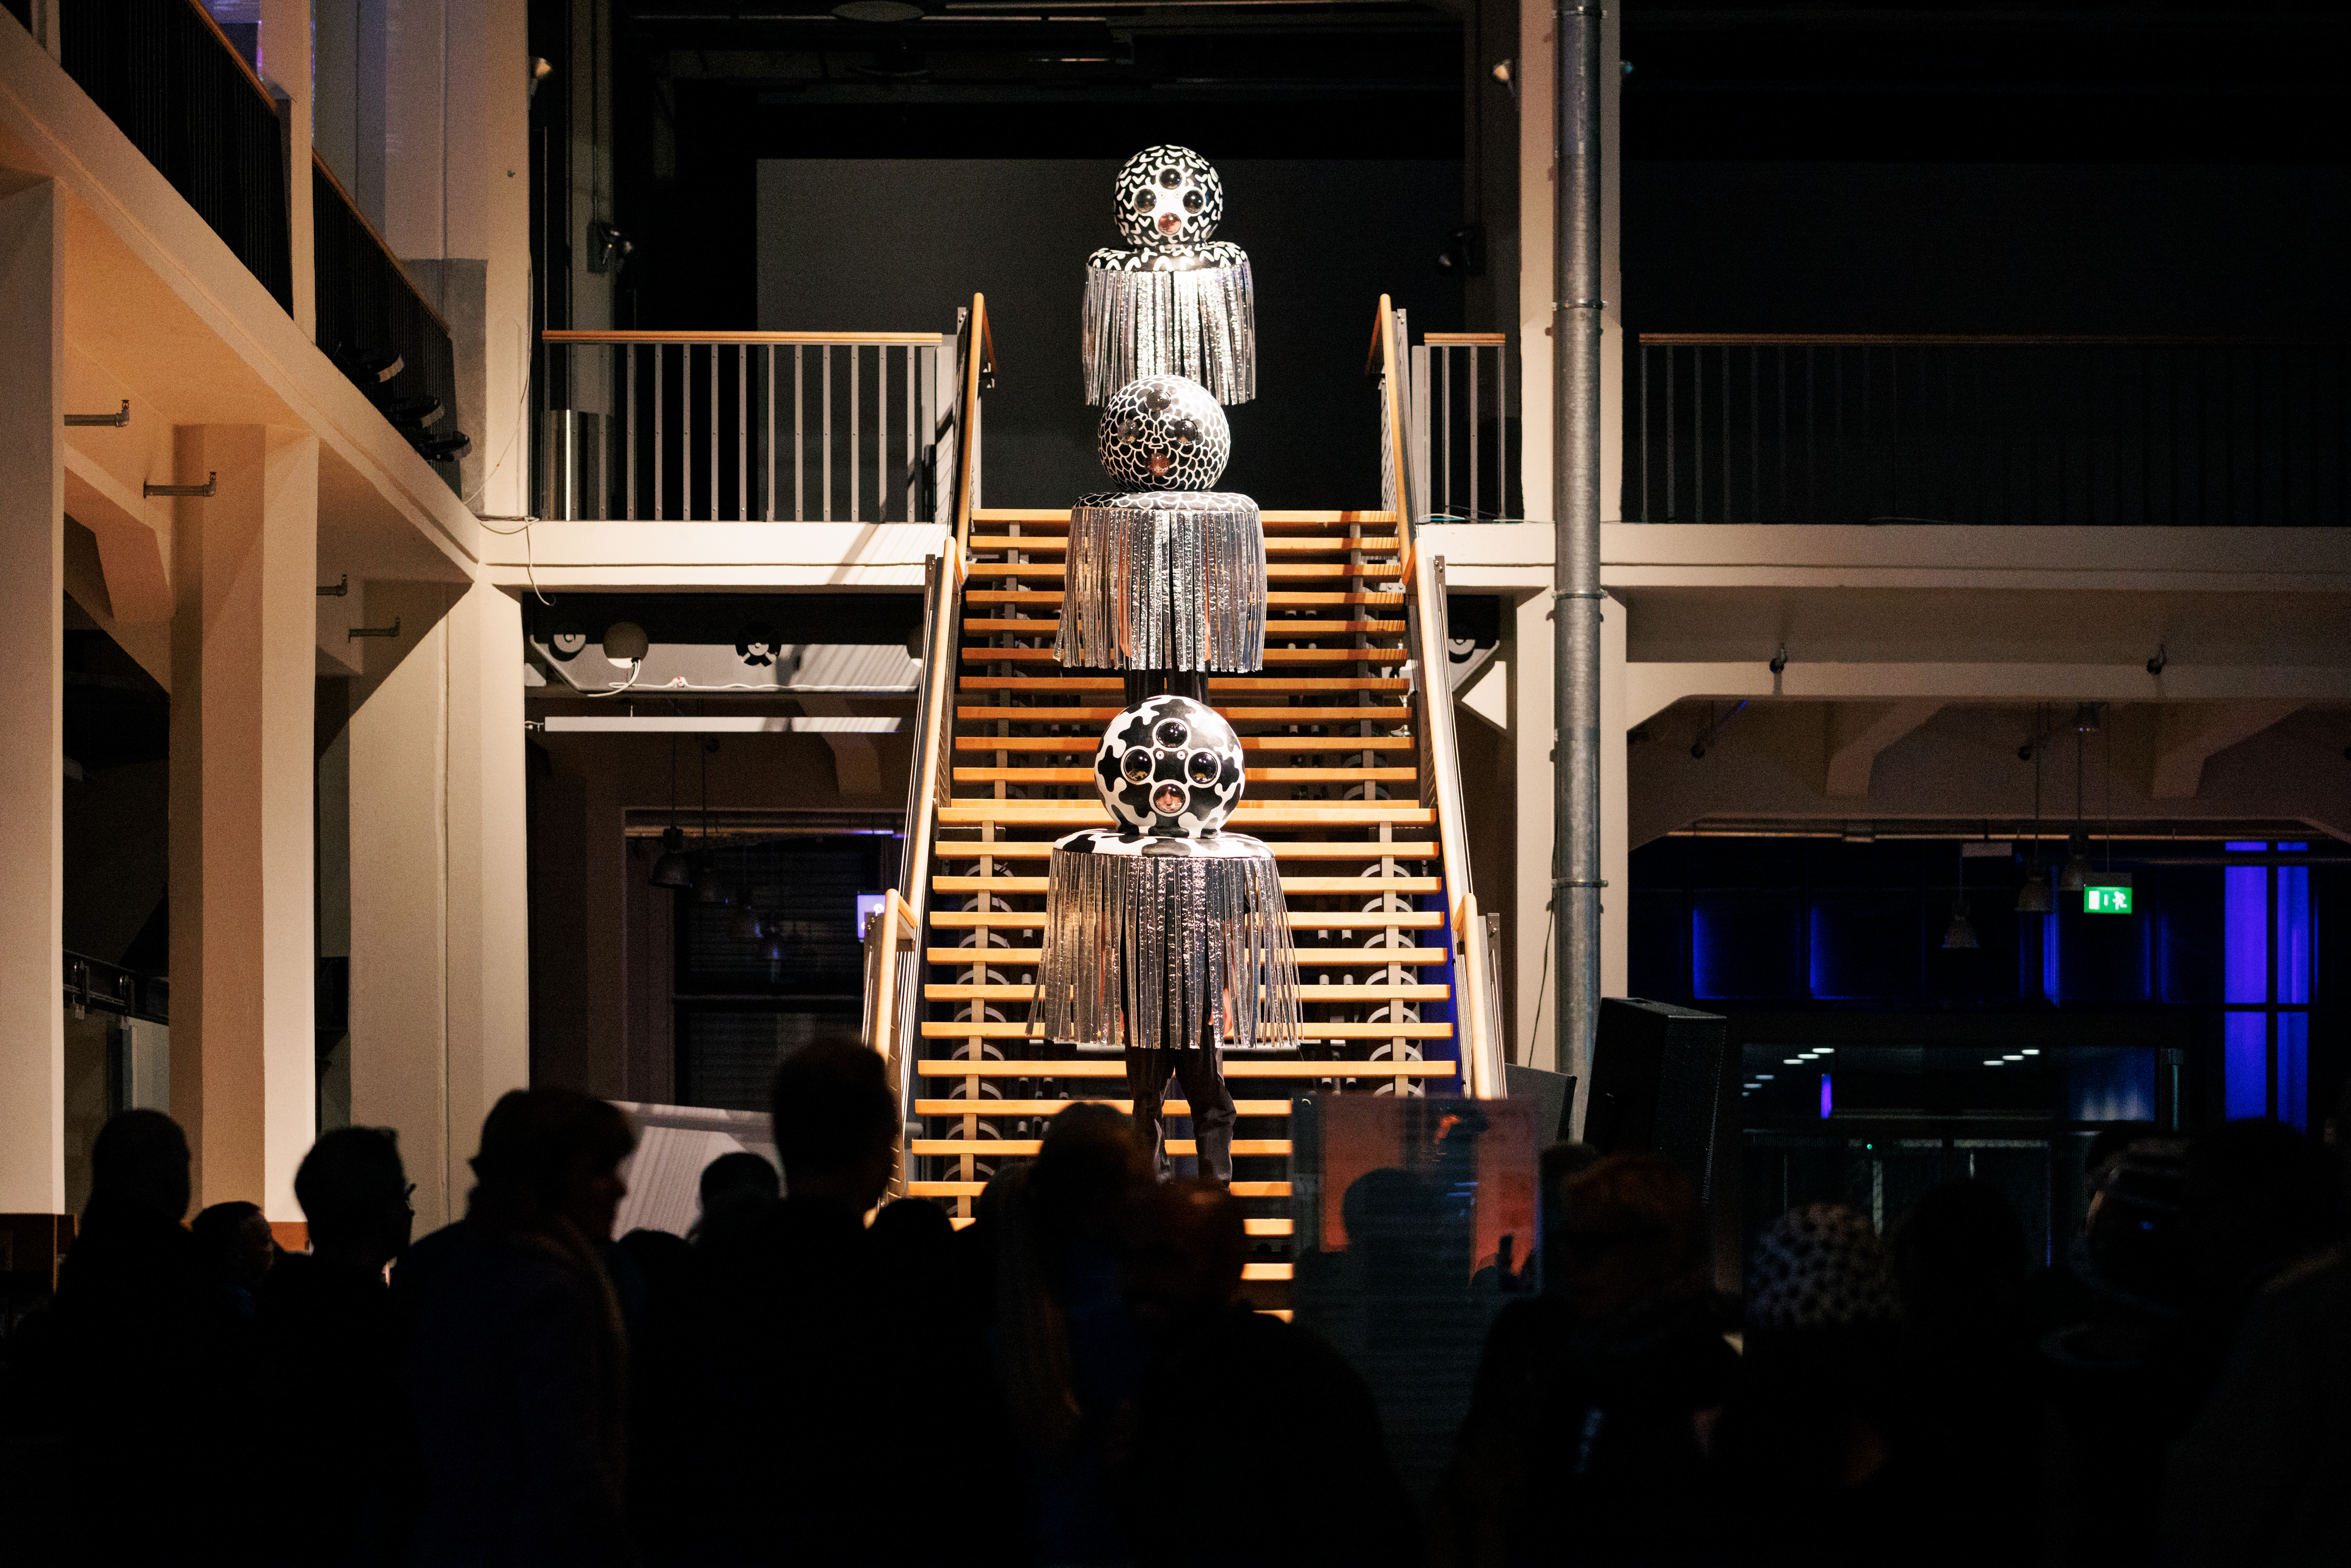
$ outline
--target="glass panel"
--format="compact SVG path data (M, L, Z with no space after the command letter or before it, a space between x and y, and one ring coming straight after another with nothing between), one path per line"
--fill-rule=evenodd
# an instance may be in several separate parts
M2308 1013L2283 1012L2277 1014L2277 1114L2279 1119L2298 1129L2308 1131Z
M2280 866L2275 871L2277 965L2275 1000L2282 1003L2306 1004L2310 1001L2310 919L2309 869L2304 866Z
M2268 867L2231 865L2224 873L2224 1000L2231 1003L2263 1003L2268 1001Z
M2262 1116L2267 1113L2267 1014L2257 1012L2230 1012L2224 1018L2224 1114L2231 1119Z

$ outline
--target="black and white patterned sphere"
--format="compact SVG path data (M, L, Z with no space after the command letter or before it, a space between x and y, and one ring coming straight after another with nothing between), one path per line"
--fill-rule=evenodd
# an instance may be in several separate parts
M1190 838L1216 831L1228 817L1244 791L1243 755L1232 727L1213 707L1177 695L1151 697L1116 716L1105 731L1093 764L1098 791L1113 816L1129 831Z
M1130 158L1121 168L1114 189L1120 234L1132 246L1156 250L1203 244L1211 238L1223 214L1224 202L1221 182L1215 169L1196 152L1178 145L1165 144L1147 148Z
M1142 378L1123 387L1105 402L1098 427L1098 453L1104 471L1115 481L1132 490L1207 490L1220 477L1230 453L1229 429L1222 407L1203 385L1182 376L1162 374Z

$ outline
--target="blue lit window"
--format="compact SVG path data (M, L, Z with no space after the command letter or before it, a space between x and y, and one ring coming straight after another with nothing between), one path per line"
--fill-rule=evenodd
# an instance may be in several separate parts
M2261 859L2254 863L2232 863L2224 870L2223 1076L2225 1113L2231 1118L2272 1115L2300 1129L2307 1126L2308 1007L2312 999L2309 879L2307 866L2274 863L2267 842L2231 841L2228 852ZM2304 852L2306 842L2276 844L2279 853Z

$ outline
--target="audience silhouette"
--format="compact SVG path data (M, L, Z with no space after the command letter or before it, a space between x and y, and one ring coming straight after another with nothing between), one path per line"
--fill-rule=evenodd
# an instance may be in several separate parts
M1800 1205L1762 1228L1740 1301L1712 1291L1690 1183L1662 1157L1558 1146L1544 1155L1543 1295L1502 1293L1498 1269L1469 1274L1467 1142L1426 1170L1373 1169L1343 1194L1346 1246L1301 1273L1299 1291L1344 1296L1333 1342L1254 1307L1245 1278L1258 1240L1242 1202L1216 1182L1161 1180L1132 1117L1077 1102L1051 1119L1034 1159L1004 1161L962 1230L926 1198L889 1202L900 1114L880 1056L841 1038L795 1051L774 1082L775 1164L738 1152L706 1166L692 1239L645 1229L611 1241L633 1131L615 1106L563 1090L510 1092L483 1124L465 1218L411 1245L413 1190L391 1130L351 1126L321 1136L295 1176L309 1247L281 1254L255 1204L214 1203L188 1228L189 1144L167 1115L124 1112L94 1142L92 1194L50 1302L0 1340L0 1458L10 1563L1025 1563L1507 1568L1541 1563L2252 1563L2341 1560L2340 1481L2351 1461L2351 1162L2271 1120L2227 1123L2189 1140L2131 1131L2093 1151L2090 1212L2062 1270L2036 1278L2015 1210L1988 1182L1958 1179L1925 1190L1886 1233L1838 1204ZM1445 1469L1430 1486L1395 1461L1399 1430L1460 1398L1429 1349L1497 1305ZM265 1525L218 1504L260 1478L269 1501ZM937 1435L953 1437L957 1462L912 1478Z

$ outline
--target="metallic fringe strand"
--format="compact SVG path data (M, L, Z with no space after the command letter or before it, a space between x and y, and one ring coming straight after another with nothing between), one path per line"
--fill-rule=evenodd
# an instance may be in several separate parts
M1081 505L1071 510L1063 602L1054 653L1065 668L1252 673L1263 665L1267 593L1264 535L1258 509L1247 497L1226 493L1170 493L1126 497L1108 506Z
M1280 1050L1297 1048L1300 1033L1296 962L1275 860L1262 844L1248 858L1092 854L1056 848L1050 856L1045 944L1031 1031L1088 1050L1163 1049Z
M1133 381L1154 374L1175 373L1200 382L1221 404L1238 404L1254 399L1254 306L1249 267L1246 262L1235 267L1177 271L1088 269L1083 323L1085 402L1093 406Z

